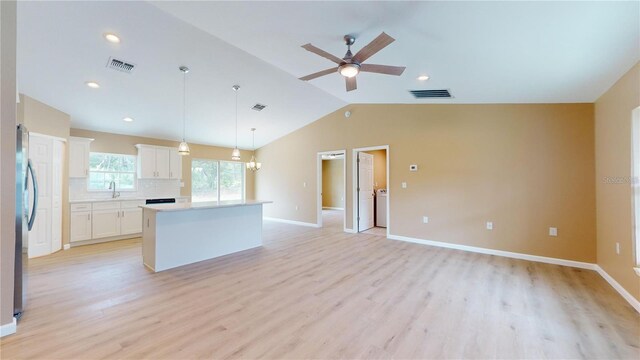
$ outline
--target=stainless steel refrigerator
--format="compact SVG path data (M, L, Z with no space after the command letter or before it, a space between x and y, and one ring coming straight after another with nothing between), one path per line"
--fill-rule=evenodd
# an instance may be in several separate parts
M14 316L18 319L20 318L24 309L24 296L23 246L28 246L28 233L32 228L35 220L38 195L38 189L36 176L28 156L29 144L29 133L24 125L17 125L16 162L16 229L15 262L14 299ZM33 199L29 199L29 186L32 186Z

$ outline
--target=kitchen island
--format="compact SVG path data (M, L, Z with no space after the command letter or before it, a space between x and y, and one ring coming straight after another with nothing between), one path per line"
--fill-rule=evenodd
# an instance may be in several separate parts
M261 246L262 242L262 205L271 201L245 200L247 201L224 201L146 205L140 206L143 210L143 264L155 272L165 270Z

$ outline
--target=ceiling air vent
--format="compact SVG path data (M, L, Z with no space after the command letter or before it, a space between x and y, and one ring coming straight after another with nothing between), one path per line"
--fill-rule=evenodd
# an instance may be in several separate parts
M450 90L443 89L441 90L410 90L410 94L411 92L413 94L415 98L450 98L452 97L449 91Z
M252 108L252 110L259 111L261 111L267 106L262 104L256 103Z
M110 57L108 62L107 67L115 70L127 73L131 73L134 69L136 65L128 62Z

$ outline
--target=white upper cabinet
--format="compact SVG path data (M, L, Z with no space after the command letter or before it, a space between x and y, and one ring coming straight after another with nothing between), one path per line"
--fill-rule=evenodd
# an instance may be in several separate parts
M89 162L90 144L93 139L76 137L70 137L68 141L69 147L69 177L74 178L84 178L88 176L89 168Z
M138 178L143 179L181 179L181 159L176 149L173 148L139 144L135 146L138 148Z
M170 152L170 162L169 160L170 168L170 172L169 177L172 179L181 179L182 171L182 156L179 154L177 149L171 149Z

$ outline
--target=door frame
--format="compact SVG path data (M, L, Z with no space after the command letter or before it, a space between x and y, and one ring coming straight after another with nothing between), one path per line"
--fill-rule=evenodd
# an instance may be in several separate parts
M390 176L389 168L390 164L390 152L389 145L381 145L377 146L357 148L352 149L352 214L353 218L352 223L352 232L359 233L358 228L358 219L357 221L359 204L357 186L358 188L358 171L357 156L358 152L363 152L377 150L386 150L386 171L387 193L386 206L387 204L387 220L386 235L388 238L391 232L390 211L390 202L389 200L391 195L389 178Z
M344 154L343 165L344 208L343 213L343 229L345 232L349 232L346 226L346 205L347 193L346 174L347 150L335 150L333 151L323 151L317 153L317 182L316 180L317 188L317 217L316 226L320 228L323 226L322 217L322 155L326 155L340 153Z

